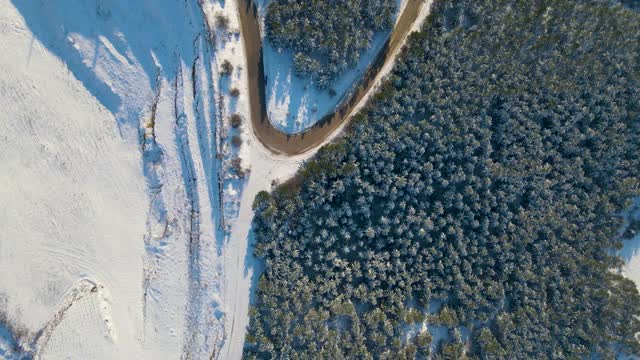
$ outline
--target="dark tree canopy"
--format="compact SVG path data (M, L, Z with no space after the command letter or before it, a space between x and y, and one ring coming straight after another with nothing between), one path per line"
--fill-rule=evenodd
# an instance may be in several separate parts
M640 297L634 283L615 272L623 262L611 250L620 247L621 219L618 215L640 191L640 15L628 5L608 1L436 0L422 32L412 35L406 50L388 80L342 139L325 147L305 165L295 179L255 198L256 255L266 260L266 272L260 277L244 355L248 358L400 359L426 358L433 335L426 331L407 331L423 322L448 328L449 338L435 345L435 359L557 359L614 358L616 352L639 355ZM435 300L442 304L434 315L426 310Z
M396 0L273 0L268 4L265 23L267 37L274 45L292 50L295 55L294 62L296 73L302 77L311 77L320 88L325 88L343 71L356 65L363 51L368 49L375 33L382 30L389 30L393 25L393 16L396 10Z

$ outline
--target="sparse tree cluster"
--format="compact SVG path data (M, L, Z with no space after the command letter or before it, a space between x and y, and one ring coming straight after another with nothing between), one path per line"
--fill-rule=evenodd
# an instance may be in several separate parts
M302 77L310 77L319 88L326 88L343 71L356 65L363 51L368 49L375 33L384 30L390 30L393 25L393 16L396 10L396 0L273 0L268 4L265 23L267 38L276 46L291 49L294 54L295 72Z
M606 0L504 1L482 0L436 0L422 32L414 34L390 77L342 139L321 149L293 180L278 186L272 193L259 192L254 203L255 254L267 263L258 284L244 356L248 359L472 359L562 359L615 358L616 353L640 355L640 344L635 336L640 330L640 296L634 283L616 273L622 262L611 250L620 247L621 213L640 192L640 14L628 5ZM449 336L430 351L432 336L427 330L408 337L408 329L423 321L448 328ZM443 303L436 315L426 312L432 302ZM296 1L275 2L295 7Z

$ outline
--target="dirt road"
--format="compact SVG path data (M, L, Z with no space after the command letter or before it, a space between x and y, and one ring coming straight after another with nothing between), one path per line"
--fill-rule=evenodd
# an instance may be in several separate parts
M274 127L269 120L266 109L266 99L264 79L262 44L257 7L252 0L237 0L239 5L241 28L244 41L247 59L249 86L249 97L253 132L264 147L276 154L292 156L304 153L319 145L341 125L349 120L359 102L371 91L382 68L395 60L395 56L404 43L422 9L427 3L423 0L409 0L389 38L376 58L367 70L355 91L348 95L345 101L338 105L333 113L326 116L310 128L303 132L295 134L287 134Z

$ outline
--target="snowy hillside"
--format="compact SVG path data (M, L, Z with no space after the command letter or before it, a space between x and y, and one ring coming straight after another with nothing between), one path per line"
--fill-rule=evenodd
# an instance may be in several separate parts
M137 336L133 323L139 322L141 314L143 242L137 241L145 232L145 213L148 206L144 180L140 172L141 153L121 140L114 116L84 88L63 63L49 52L43 44L36 40L12 5L3 0L0 4L0 22L3 26L0 36L3 50L0 54L0 105L4 111L0 116L0 182L2 186L0 226L3 230L0 236L0 293L6 308L2 309L15 329L25 329L22 346L30 347L27 341L45 327L49 341L39 341L44 347L41 353L55 358L61 345L73 346L77 356L92 356L97 346L106 359L118 353L115 343L132 354L139 354L142 349L131 343ZM65 314L70 301L87 299L85 289L79 289L86 280L100 284L105 290L89 301L78 301L70 317ZM81 329L87 340L80 343L77 335Z
M245 182L237 173L249 171L249 134L245 127L230 132L227 121L231 113L246 114L245 84L241 40L237 31L236 9L234 2L165 0L159 1L0 1L0 105L4 110L0 116L0 185L0 227L0 358L18 358L23 354L45 359L68 358L208 358L216 355L223 341L228 304L224 304L224 257L229 232L240 210L240 198ZM226 59L237 69L226 76L220 69ZM234 134L247 141L233 148L228 141ZM225 27L216 21L219 16L229 18ZM239 88L240 95L229 96L230 88Z

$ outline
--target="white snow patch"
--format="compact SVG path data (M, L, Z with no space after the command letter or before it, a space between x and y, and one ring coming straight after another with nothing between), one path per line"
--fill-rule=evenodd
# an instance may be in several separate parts
M253 256L250 246L253 242L250 228L253 216L252 206L255 195L262 190L269 190L273 180L283 181L295 173L302 160L311 156L312 152L302 157L284 158L274 156L259 143L251 129L251 114L249 109L247 67L243 39L239 33L239 10L235 1L226 1L223 8L215 1L204 7L211 27L215 29L213 21L218 13L228 16L230 35L226 36L220 29L216 29L216 36L219 40L216 46L216 57L217 67L221 66L224 60L229 60L234 66L234 73L229 77L214 74L214 82L219 99L218 106L223 119L224 136L227 140L222 150L224 166L223 174L225 227L226 236L222 251L223 261L221 272L225 275L222 290L221 306L224 314L224 333L221 350L217 354L217 359L241 359L246 329L248 325L248 308L251 295L251 289L262 270L259 263ZM232 160L237 157L241 160L241 166L245 171L245 177L241 178L230 169ZM231 128L228 119L233 114L240 114L244 123L237 129ZM240 136L243 144L238 148L229 145L229 139L233 136ZM236 98L229 96L229 91L234 88L239 89L240 95Z
M112 359L118 357L118 352L115 346L117 339L113 327L113 319L111 315L111 302L106 290L102 286L84 278L78 286L70 291L65 297L59 311L44 329L42 335L38 338L35 359L67 359L72 348L74 356L83 359ZM97 334L101 336L86 336L85 334ZM74 335L69 337L70 332Z
M640 234L631 240L629 240L624 242L624 247L622 251L623 259L625 260L625 264L622 270L623 275L634 281L640 291Z
M625 263L622 269L622 274L630 279L634 281L640 291L640 234L637 234L634 238L623 242L623 247L619 252L619 256L621 256ZM628 226L631 220L640 221L640 196L634 200L633 205L622 214L625 218L624 230Z

